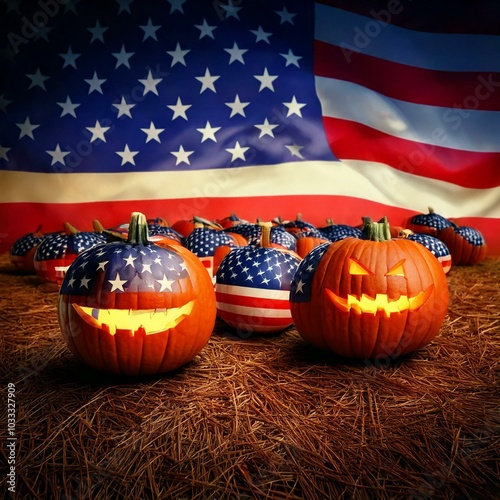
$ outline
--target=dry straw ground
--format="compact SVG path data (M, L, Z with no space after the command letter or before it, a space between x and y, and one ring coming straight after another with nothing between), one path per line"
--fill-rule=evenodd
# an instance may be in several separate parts
M500 259L490 259L474 267L453 268L448 278L451 294L450 310L438 337L428 346L403 359L376 363L345 361L317 351L305 344L293 328L275 336L241 339L218 322L210 342L191 364L165 376L134 380L104 376L86 368L70 354L60 336L56 315L57 289L12 268L6 255L0 258L0 349L4 404L6 383L15 383L17 403L15 465L17 498L103 499L108 498L240 499L253 498L291 499L364 498L500 498L500 399L498 379L500 358ZM1 483L2 494L7 490L6 477L2 472ZM2 454L8 458L4 439Z

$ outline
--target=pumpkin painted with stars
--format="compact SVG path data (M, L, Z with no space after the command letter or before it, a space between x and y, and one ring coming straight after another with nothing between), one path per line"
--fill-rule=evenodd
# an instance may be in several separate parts
M79 255L70 267L61 286L58 303L58 314L61 331L69 349L86 363L97 370L127 375L139 375L163 373L176 369L193 359L207 343L214 327L216 312L213 285L205 269L196 256L182 246L160 247L148 240L147 222L143 214L136 212L132 214L127 241L120 241L97 246Z
M387 220L381 223L371 223L364 229L365 239L346 238L336 242L322 244L309 253L299 266L291 286L291 310L295 325L302 337L320 349L329 350L343 357L365 359L396 357L409 353L429 343L437 334L446 315L448 304L448 289L445 274L441 265L425 246L407 239L391 239Z
M37 275L43 281L60 285L70 264L74 261L79 254L88 249L107 241L106 237L102 234L94 231L79 231L70 224L66 222L64 225L64 232L58 233L51 233L45 236L42 241L38 244L33 258L34 268Z
M438 238L449 248L454 264L459 265L473 265L477 264L485 259L487 254L487 244L481 232L474 228L467 226L460 226L452 222L452 225L441 230L438 234Z
M255 333L266 334L281 331L293 323L290 310L289 297L291 281L301 259L296 253L285 248L279 248L271 243L271 225L263 224L260 245L255 244L233 249L222 259L216 274L215 290L217 303L217 313L222 320L237 331L241 337Z
M41 242L45 236L41 230L41 226L39 226L35 232L26 234L16 240L12 246L10 252L11 263L22 270L35 273L35 269L33 260L37 247Z

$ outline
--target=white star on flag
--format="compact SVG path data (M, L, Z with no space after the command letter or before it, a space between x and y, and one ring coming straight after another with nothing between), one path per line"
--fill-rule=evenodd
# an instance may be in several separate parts
M291 145L285 145L285 147L289 150L292 155L292 156L296 156L302 159L304 158L300 152L301 149L303 149L303 146L299 146L295 144Z
M27 117L24 123L16 123L16 124L21 130L21 132L19 138L20 139L25 136L32 138L30 139L34 139L33 132L33 131L41 125L31 124L29 117Z
M150 17L146 25L141 25L139 26L144 32L143 42L149 38L151 38L155 40L155 41L159 41L158 40L156 32L161 26L162 25L154 25L153 26L152 21Z
M156 128L153 122L151 120L149 128L141 128L141 132L142 131L147 134L146 143L147 143L152 140L159 142L157 143L161 143L159 136L165 129Z
M123 151L117 151L116 154L120 156L122 159L121 166L125 165L126 163L130 163L135 166L135 162L134 158L138 153L138 151L131 151L127 143Z
M135 104L128 104L125 99L126 98L122 96L120 104L111 104L118 109L118 115L117 117L119 118L124 115L129 117L132 118L131 109L137 105Z
M108 27L101 27L99 19L97 19L96 23L94 28L87 28L87 30L91 32L92 36L90 42L91 43L92 43L97 40L102 42L103 44L104 42L103 34L108 30Z
M274 92L274 88L273 83L278 77L277 75L269 75L267 67L266 67L263 74L261 75L253 75L257 80L261 82L260 89L259 87L259 91L260 93L263 89L267 88Z
M101 89L102 85L106 82L106 79L99 79L95 70L92 79L87 79L83 80L88 84L89 84L89 89L88 94L90 94L95 91L99 92L99 93L103 94L102 87Z
M117 60L117 62L115 68L116 69L122 65L123 65L130 69L130 65L129 60L134 54L134 52L129 52L127 53L123 44L122 43L121 51L118 53L112 53L112 54Z
M76 118L76 111L75 113L76 108L80 106L82 104L78 103L72 103L72 102L69 96L68 95L65 102L57 102L56 104L62 107L62 111L60 117L62 117L69 114L70 115Z
M241 159L241 160L245 161L245 155L246 151L248 151L249 147L244 147L240 146L239 142L237 140L234 148L226 148L226 152L227 150L232 156L231 161L233 162L237 159Z
M77 69L76 63L76 59L82 55L80 54L73 54L72 49L70 45L66 54L59 54L64 60L63 69L67 67L67 66L71 66Z
M243 53L244 54L249 51L247 50L249 49L239 49L239 48L236 42L234 42L233 47L224 49L225 51L229 53L231 57L230 56L229 64L231 64L236 61L243 63L241 64L245 64L243 57Z
M294 54L290 48L287 54L283 53L280 53L281 56L285 58L286 62L286 66L293 65L300 67L299 64L299 59L302 59L302 56L298 56L294 55Z
M259 139L266 135L269 135L270 137L274 137L274 135L273 130L280 125L276 124L270 124L267 118L266 117L263 124L253 125L260 130Z
M44 90L46 90L45 84L44 82L50 77L42 75L39 68L38 68L34 74L27 74L26 76L31 79L31 83L29 87L29 89L34 88L32 87L38 86L42 88Z
M208 24L205 18L202 25L195 25L196 28L200 30L200 34L199 39L203 38L203 37L207 36L213 39L214 39L214 35L213 32L217 27L218 26L213 26Z
M301 108L302 109L307 104L303 103L298 103L296 99L295 95L294 95L291 102L286 102L282 103L288 108L287 117L292 116L290 115L295 114L302 118Z
M174 111L173 118L172 116L172 121L179 117L180 117L184 118L187 122L188 119L186 113L187 109L188 109L192 106L190 105L184 105L181 100L179 96L175 105L167 105L167 107Z
M90 131L92 134L92 138L91 136L90 142L94 142L94 141L99 139L103 141L104 142L106 142L106 139L104 135L110 128L111 127L102 127L99 122L97 119L94 127L86 127L86 129Z
M144 90L143 95L145 95L150 92L155 93L153 94L159 95L158 91L156 87L162 80L161 78L155 79L152 74L151 70L149 70L148 75L146 79L139 79L138 81L142 84L144 85Z
M257 30L250 30L256 37L256 43L260 41L263 41L269 44L270 44L269 38L272 34L273 33L265 32L260 24Z
M285 7L280 11L275 11L280 17L280 24L284 24L284 23L288 22L293 25L294 24L293 19L296 15L297 14L288 12L287 8Z
M195 152L193 151L185 151L182 145L181 144L178 151L172 151L171 154L175 156L177 158L176 163L177 166L181 163L185 163L190 164L189 160L189 156Z
M238 94L237 94L234 101L232 103L230 102L226 102L225 105L231 108L231 111L230 118L236 115L240 115L244 117L245 117L245 115L244 108L248 106L251 102L241 102Z
M219 131L222 127L212 127L209 121L207 121L206 124L205 128L197 128L196 130L202 134L202 137L201 142L203 142L207 140L211 140L215 142L217 142L215 135L215 133Z
M200 94L204 92L206 90L212 90L215 94L216 92L216 88L215 90L214 82L218 80L221 76L212 76L208 68L206 68L204 76L200 77L195 77L196 79L202 83L202 88L201 86Z
M51 165L58 163L65 165L65 157L69 154L71 153L67 152L63 152L61 149L59 144L57 144L55 150L49 150L45 151L51 156L52 156L52 160Z
M186 66L185 57L190 51L189 49L183 50L181 47L179 43L177 43L176 48L174 51L167 51L167 52L172 58L171 67L178 63L184 65L182 66Z

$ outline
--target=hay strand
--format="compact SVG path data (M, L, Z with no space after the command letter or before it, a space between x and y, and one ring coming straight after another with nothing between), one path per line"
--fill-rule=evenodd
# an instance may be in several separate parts
M275 499L374 498L499 498L500 398L498 381L500 358L500 260L491 258L476 266L454 268L448 277L451 299L447 317L438 337L424 349L398 360L350 362L316 350L305 343L293 328L275 336L241 339L218 321L210 342L190 364L166 376L129 379L99 374L80 363L68 352L58 329L56 312L57 288L41 284L35 277L14 270L6 255L0 257L0 353L3 384L15 383L17 401L16 432L16 498L179 498L212 499L271 498Z

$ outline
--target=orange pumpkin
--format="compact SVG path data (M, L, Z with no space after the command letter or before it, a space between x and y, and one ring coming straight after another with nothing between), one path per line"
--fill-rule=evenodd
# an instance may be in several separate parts
M164 373L176 369L193 359L207 343L213 330L216 315L215 296L212 283L202 264L193 253L181 246L159 247L149 240L145 215L133 212L127 240L101 245L78 256L68 270L60 290L58 305L58 315L61 331L69 349L86 363L97 370L128 375Z
M302 259L311 251L319 245L330 241L325 238L317 231L310 231L308 232L303 232L296 235L297 239L296 246L296 252Z
M452 226L442 229L438 234L438 238L449 248L453 263L456 265L474 265L484 260L487 254L487 245L483 236L477 229L466 226L459 226L452 222Z
M318 246L303 260L296 273L291 288L291 310L295 325L301 336L319 348L329 350L342 356L362 359L366 358L395 357L411 352L427 344L437 335L446 314L448 305L448 288L443 267L425 246L406 239L391 239L387 220L380 223L370 223L364 230L366 239L348 238L332 243Z

